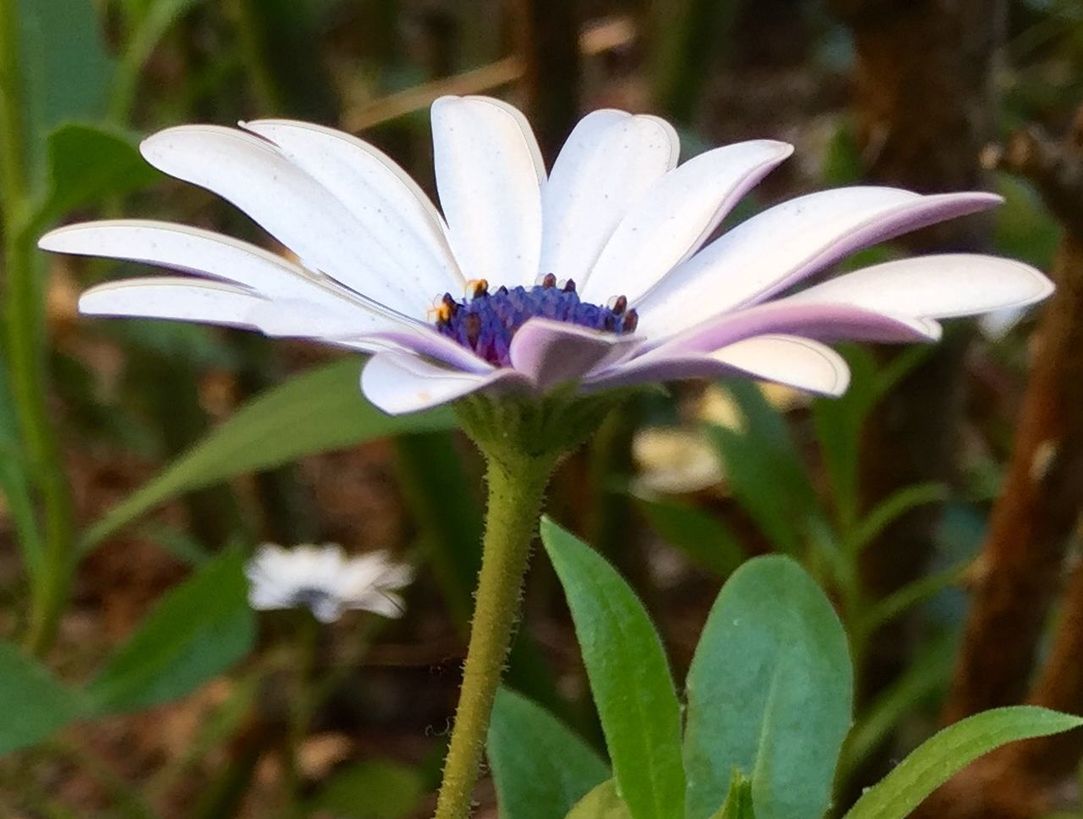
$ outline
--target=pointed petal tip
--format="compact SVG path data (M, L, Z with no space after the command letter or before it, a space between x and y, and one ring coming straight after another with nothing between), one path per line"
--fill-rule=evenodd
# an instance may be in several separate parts
M849 387L851 380L851 372L848 366L843 362L843 366L836 371L837 378L834 384L823 391L823 395L831 397L839 397L845 394Z
M64 228L58 228L47 232L38 238L36 245L39 249L48 251L63 252L64 244L62 240L63 232Z
M772 149L776 156L779 163L793 154L796 147L792 144L784 141L771 139L760 140L764 145L764 147Z

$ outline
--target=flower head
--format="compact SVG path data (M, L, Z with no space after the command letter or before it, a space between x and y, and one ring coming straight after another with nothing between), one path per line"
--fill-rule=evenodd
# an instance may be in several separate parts
M374 354L363 371L362 388L371 401L391 414L419 410L483 390L541 395L568 385L585 394L644 382L692 377L751 376L826 394L840 394L849 382L845 363L825 342L848 340L899 342L936 340L940 319L1026 305L1046 297L1053 287L1041 273L1019 262L984 255L948 254L886 262L793 292L795 288L856 250L934 223L991 207L1000 199L988 193L923 195L888 187L849 187L809 194L770 208L706 242L740 198L793 150L781 141L755 140L709 150L677 166L678 138L671 126L655 117L601 109L581 119L548 174L531 130L519 110L486 97L443 97L432 106L435 169L442 214L398 166L370 145L339 131L292 121L262 120L233 129L200 125L171 128L150 137L141 145L146 160L165 172L213 191L242 209L297 256L296 263L230 238L181 225L131 220L95 222L61 228L41 238L45 249L147 262L179 270L188 275L124 280L91 288L79 301L83 313L190 320L255 329L271 336L307 337Z
M320 622L334 622L346 609L362 609L392 618L401 616L404 610L403 600L397 592L410 583L413 577L413 567L392 562L386 551L378 551L355 557L347 557L340 546L334 544L298 546L288 549L272 544L263 544L244 568L250 583L249 602L253 608L262 610L307 607Z

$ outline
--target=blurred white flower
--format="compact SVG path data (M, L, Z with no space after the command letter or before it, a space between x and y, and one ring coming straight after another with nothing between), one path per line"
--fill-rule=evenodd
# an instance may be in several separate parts
M413 568L406 564L393 562L385 550L349 558L338 544L302 545L288 549L274 544L263 544L244 568L250 584L249 603L255 609L263 610L308 607L319 621L326 623L336 621L346 609L363 609L390 618L400 617L405 609L403 599L397 592L413 580Z
M717 485L724 479L723 467L716 448L701 429L676 427L647 427L637 431L633 439L633 457L639 472L634 482L634 491L638 494L654 495L683 494L695 492Z

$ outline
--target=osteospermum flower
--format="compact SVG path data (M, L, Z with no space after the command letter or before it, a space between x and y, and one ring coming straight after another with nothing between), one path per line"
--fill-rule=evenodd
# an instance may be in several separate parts
M209 189L238 206L296 255L299 264L222 235L174 224L126 220L77 224L47 234L39 244L45 249L146 262L181 270L184 277L129 279L91 288L79 300L82 313L189 320L256 329L270 336L306 337L375 354L365 367L361 384L368 399L391 414L418 410L483 390L543 394L566 383L585 393L659 380L744 374L830 395L843 392L849 379L845 364L824 342L851 340L905 342L937 339L940 319L1033 303L1052 291L1043 274L1017 261L972 254L935 255L880 264L793 292L796 287L856 250L943 220L986 209L1001 201L990 193L923 195L887 187L848 187L805 195L766 210L704 244L740 198L793 150L781 141L755 140L709 150L678 166L678 137L663 119L611 110L595 111L579 121L548 175L529 125L519 111L496 99L443 97L432 106L435 172L442 214L391 159L353 136L314 125L274 119L241 124L241 130L199 124L168 129L143 141L142 153L151 164L171 175Z
M377 551L350 558L335 544L297 546L289 549L273 544L263 544L246 566L245 572L249 580L249 603L255 609L266 610L308 607L317 619L326 623L336 621L346 609L362 609L390 618L400 617L404 610L403 600L397 592L410 583L413 577L413 569L408 565L393 562L387 552Z

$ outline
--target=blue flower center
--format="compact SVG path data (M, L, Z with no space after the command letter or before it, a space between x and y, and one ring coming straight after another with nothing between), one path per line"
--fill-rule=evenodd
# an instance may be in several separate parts
M634 309L629 310L625 296L616 297L609 307L583 302L578 296L574 282L570 280L559 288L554 274L547 274L538 285L527 287L501 288L491 292L485 279L472 283L473 295L469 299L456 300L447 292L436 310L436 327L440 333L454 340L496 366L508 366L510 344L517 330L529 319L537 317L570 323L601 331L619 334L634 332L639 318Z

